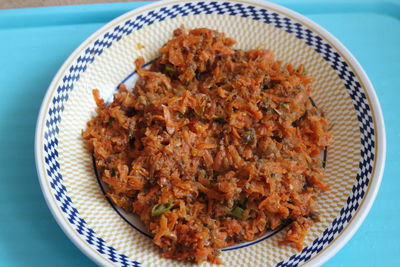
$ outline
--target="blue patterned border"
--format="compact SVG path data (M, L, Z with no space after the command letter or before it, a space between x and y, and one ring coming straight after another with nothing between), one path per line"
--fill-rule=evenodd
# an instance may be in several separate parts
M156 9L127 20L106 33L90 45L74 62L62 79L52 100L47 112L44 133L44 143L45 167L52 191L61 209L72 226L85 240L92 247L111 261L122 266L140 266L141 264L130 259L125 255L119 253L95 233L80 216L79 211L75 209L64 185L58 161L58 142L59 126L64 105L68 100L68 95L85 70L103 51L119 41L122 37L153 23L162 21L167 18L197 14L215 14L237 16L258 20L284 30L302 40L311 47L325 59L337 73L348 90L354 105L360 125L362 147L358 173L351 194L347 200L347 205L341 209L340 214L324 232L322 237L315 239L311 245L284 261L280 262L277 266L295 266L307 261L334 240L350 220L359 206L367 190L373 168L375 148L375 133L371 111L366 97L359 82L350 67L333 47L305 26L283 15L270 10L247 4L228 2L220 2L214 1L210 2L180 3Z

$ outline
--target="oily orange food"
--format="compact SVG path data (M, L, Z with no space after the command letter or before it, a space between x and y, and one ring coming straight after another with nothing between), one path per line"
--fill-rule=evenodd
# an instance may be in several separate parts
M288 224L286 235L279 245L287 244L301 250L308 229L318 218L314 203L317 196L328 188L322 180L324 171L320 157L321 152L330 144L331 136L328 131L328 122L320 111L310 101L313 79L307 75L303 66L295 66L275 60L272 51L257 49L245 51L232 48L236 41L216 31L202 28L187 31L182 27L175 30L172 38L159 51L159 57L155 59L149 68L143 68L144 58L139 58L135 61L139 78L131 92L121 85L112 103L106 105L99 95L98 89L93 91L97 107L97 116L89 121L83 136L93 154L101 178L108 186L107 196L118 206L139 216L153 236L153 241L160 249L163 257L179 260L220 263L218 256L220 249L241 242L253 240L282 225Z

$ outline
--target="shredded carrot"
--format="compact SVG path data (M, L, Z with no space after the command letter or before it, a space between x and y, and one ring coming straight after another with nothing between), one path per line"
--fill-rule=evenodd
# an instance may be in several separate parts
M139 78L131 93L122 84L112 103L106 105L99 95L99 90L92 91L98 107L96 116L88 122L87 128L82 134L94 156L101 178L108 186L107 196L117 205L130 212L138 214L153 236L153 241L161 250L163 257L200 263L204 261L220 264L218 257L220 249L240 242L252 240L285 223L290 222L286 236L282 243L301 249L308 229L317 218L314 203L316 196L329 188L322 180L324 170L319 155L332 141L328 129L329 123L310 101L312 77L306 76L303 65L297 67L275 60L271 50L237 50L232 48L235 41L218 32L203 28L187 31L182 27L175 30L173 38L160 49L160 55L147 70L143 68L144 58L137 58L136 65Z

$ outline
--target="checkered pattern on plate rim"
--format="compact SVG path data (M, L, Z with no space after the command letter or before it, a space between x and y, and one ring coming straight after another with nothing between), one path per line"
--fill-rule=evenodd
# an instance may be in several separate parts
M62 182L58 160L58 143L59 125L65 102L68 101L68 93L74 88L74 83L78 81L80 76L95 59L96 55L100 55L103 51L121 39L123 35L128 35L133 31L162 20L179 16L202 14L216 14L246 17L266 23L282 29L302 40L310 46L326 60L337 73L346 87L352 99L360 125L362 149L360 153L359 168L354 186L345 206L341 209L340 214L324 232L322 237L315 239L311 245L306 247L300 252L277 264L277 266L295 266L308 260L329 244L341 232L352 217L363 199L371 177L374 159L375 135L371 111L366 97L355 75L348 64L344 61L336 50L315 33L301 24L285 16L270 10L246 4L230 2L214 2L205 2L181 3L156 9L127 20L106 33L90 45L74 62L62 79L52 100L47 114L44 132L44 143L45 167L53 193L61 209L70 223L79 234L84 237L87 243L108 259L123 266L140 266L139 262L129 259L126 255L120 254L95 233L79 215L67 193L66 189Z

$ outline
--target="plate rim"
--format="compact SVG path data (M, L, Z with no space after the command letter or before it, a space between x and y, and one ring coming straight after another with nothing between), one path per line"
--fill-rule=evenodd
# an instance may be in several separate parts
M342 231L328 247L302 264L306 266L315 265L321 265L336 254L355 234L368 214L373 204L380 187L383 175L386 158L386 133L384 120L381 107L373 85L361 65L346 47L335 37L320 25L303 15L283 6L268 1L258 0L226 0L229 2L243 3L255 5L274 10L298 19L304 25L309 26L325 39L334 45L337 50L340 51L343 57L350 65L358 79L363 83L367 99L371 107L371 113L374 118L376 141L375 167L371 175L371 183L368 185L369 191L363 198L362 204L358 207L358 211L347 224ZM109 31L113 25L152 9L162 6L178 2L176 0L165 0L147 4L129 11L115 18L104 25L94 32L77 47L64 62L58 70L52 81L47 89L42 101L36 124L35 137L35 147L34 145L36 167L39 181L45 200L53 216L62 230L77 247L93 261L99 265L105 265L116 264L104 257L99 257L98 252L86 245L86 241L77 236L76 232L67 221L60 218L64 216L61 212L60 208L57 204L52 193L47 185L48 181L46 176L42 171L44 168L42 153L43 143L43 132L47 110L47 103L51 100L51 96L57 88L57 85L62 78L68 68L84 49L88 46L103 33ZM185 0L180 2L201 2L197 1ZM204 0L202 2L210 2L213 0Z

